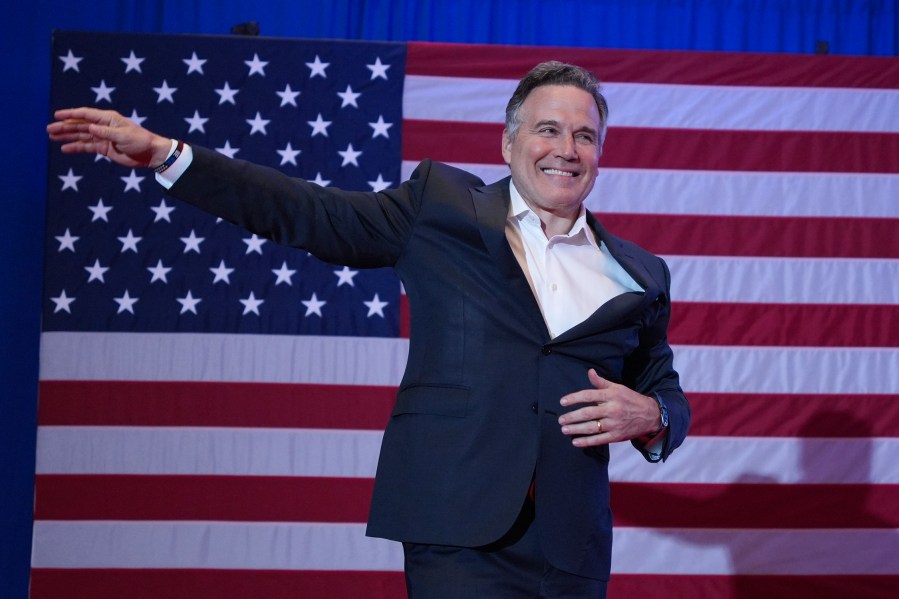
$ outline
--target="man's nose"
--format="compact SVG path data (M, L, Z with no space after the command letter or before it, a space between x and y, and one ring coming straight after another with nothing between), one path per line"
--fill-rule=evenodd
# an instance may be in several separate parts
M576 149L576 144L573 138L566 136L560 136L558 142L556 149L556 152L559 157L569 161L576 160L578 156Z

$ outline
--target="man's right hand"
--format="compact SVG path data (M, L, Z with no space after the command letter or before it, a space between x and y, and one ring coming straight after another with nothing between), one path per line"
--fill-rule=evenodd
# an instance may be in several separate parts
M115 111L83 107L59 110L54 113L55 121L47 126L47 131L51 140L62 143L61 150L65 153L94 153L106 156L115 162L128 167L154 167L163 163L171 150L171 140L156 134L138 125Z

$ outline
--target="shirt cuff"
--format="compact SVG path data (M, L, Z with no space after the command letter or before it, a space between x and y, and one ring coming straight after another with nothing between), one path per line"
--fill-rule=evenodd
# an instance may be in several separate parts
M193 155L191 146L185 143L181 154L170 167L161 173L156 173L155 177L158 183L166 189L170 189L184 172L185 172L192 162ZM167 158L174 153L177 146L177 141L173 139L170 151Z

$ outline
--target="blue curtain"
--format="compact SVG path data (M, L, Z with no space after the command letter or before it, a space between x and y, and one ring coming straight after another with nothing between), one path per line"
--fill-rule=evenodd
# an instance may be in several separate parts
M42 264L44 201L47 182L45 124L48 120L49 68L58 58L48 55L52 29L225 34L237 23L257 21L263 35L291 37L434 41L595 47L812 53L820 48L838 54L899 56L899 0L408 0L349 0L278 2L253 0L95 0L89 3L42 0L31 3L17 2L8 7L0 41L4 92L1 96L4 127L2 158L5 209L0 224L0 315L0 367L5 386L0 399L0 594L11 599L26 597L30 554L37 388L38 343Z

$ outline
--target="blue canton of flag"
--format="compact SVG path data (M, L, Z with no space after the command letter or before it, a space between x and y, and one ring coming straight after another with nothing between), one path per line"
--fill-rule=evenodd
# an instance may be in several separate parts
M45 331L187 332L340 335L394 337L399 334L400 284L391 270L360 271L322 263L304 251L281 247L166 196L149 169L125 169L100 156L66 155L52 147L49 160L45 292L43 327ZM88 106L115 110L157 133L271 167L320 184L355 190L378 191L399 184L403 80L406 47L402 44L281 40L260 38L135 35L61 32L54 34L52 108Z

